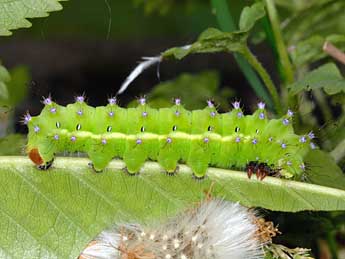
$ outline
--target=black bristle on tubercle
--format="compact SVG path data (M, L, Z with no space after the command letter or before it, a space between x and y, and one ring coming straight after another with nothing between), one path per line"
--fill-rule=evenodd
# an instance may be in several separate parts
M25 115L24 113L21 120L20 121L22 125L27 125L32 118L32 117L29 112L30 111L26 111Z
M179 166L175 166L177 167L173 170L175 171L164 171L164 173L168 176L176 176L179 172L180 169Z
M108 104L111 105L117 105L118 103L118 101L116 97L117 96L111 95L107 97Z
M145 95L143 95L138 97L137 96L137 100L139 104L140 105L146 105L147 103L147 99Z
M45 105L51 105L53 101L52 100L51 94L49 93L47 97L43 96L42 97L42 101L41 102Z
M206 174L202 176L198 176L193 173L192 174L192 179L196 180L197 181L202 181L206 179L207 178Z
M76 97L74 98L76 103L85 103L83 102L87 103L87 98L85 92L82 93L82 94L74 96Z
M180 96L172 98L172 103L177 106L181 105L181 97Z

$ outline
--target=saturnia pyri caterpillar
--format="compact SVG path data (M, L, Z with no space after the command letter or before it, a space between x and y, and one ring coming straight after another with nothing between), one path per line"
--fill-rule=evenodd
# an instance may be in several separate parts
M96 171L102 171L114 157L118 157L123 159L130 174L138 173L145 160L155 160L169 173L175 172L178 162L186 163L192 170L196 177L204 177L208 167L247 169L249 177L253 172L262 179L267 175L278 171L280 175L288 178L300 176L305 169L303 159L309 149L316 147L311 141L314 137L313 133L302 135L295 134L292 125L293 112L289 110L286 115L278 119L268 119L264 103L260 102L256 111L251 115L244 115L239 102L234 102L232 111L225 113L219 114L212 101L207 101L207 105L204 109L191 111L184 109L180 99L175 99L173 107L167 108L154 109L147 104L145 98L140 98L137 108L123 108L118 106L115 98L110 98L107 105L94 108L86 104L84 96L78 96L73 104L61 106L52 101L50 97L43 100L45 106L40 115L33 117L29 114L25 115L23 121L28 127L28 141L26 149L31 160L42 169L47 169L52 163L55 153L66 151L71 152L85 152L89 156Z

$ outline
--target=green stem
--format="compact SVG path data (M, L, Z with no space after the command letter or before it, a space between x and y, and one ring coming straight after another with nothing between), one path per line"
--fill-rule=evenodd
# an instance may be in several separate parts
M337 252L338 251L337 246L336 235L336 231L332 230L334 231L330 231L327 235L327 242L329 247L330 253L331 251L332 257L334 259L338 259Z
M316 100L320 106L322 114L323 114L325 122L326 121L332 121L333 119L332 111L327 103L326 99L324 95L320 89L315 89L313 92L313 94Z
M274 2L273 0L265 0L269 18L270 20L273 33L276 45L278 54L282 65L285 72L285 83L289 84L294 82L294 74L291 62L290 61L287 51L287 49L284 42L280 28L280 23L277 11L275 7Z
M273 100L274 105L278 114L278 115L282 115L282 107L280 98L277 90L270 76L265 69L253 54L249 49L248 47L247 47L243 49L242 53L243 55L249 63L254 68L261 78L265 85Z
M261 98L267 103L268 107L273 108L272 100L257 75L248 63L241 54L235 53L234 52L234 56L237 63L257 96ZM221 30L229 32L236 30L236 26L231 15L228 5L226 0L213 0L211 1L213 9L215 13Z
M345 139L343 139L330 153L330 154L334 159L337 163L342 160L345 156Z

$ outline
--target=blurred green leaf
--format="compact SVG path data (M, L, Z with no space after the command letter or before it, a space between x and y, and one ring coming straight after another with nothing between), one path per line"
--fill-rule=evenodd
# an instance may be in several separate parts
M240 30L232 32L223 32L217 29L213 28L209 28L202 32L196 42L190 45L181 47L177 47L166 50L162 55L165 59L171 57L178 59L182 59L189 54L198 53L230 52L243 52L247 45L247 39L250 31L256 22L260 19L265 15L265 11L262 3L257 3L249 7L246 7L241 14L240 23Z
M3 100L7 100L9 95L8 91L8 87L7 84L11 79L11 77L8 71L5 67L0 64L0 105L3 105Z
M5 238L0 239L0 253L2 257L23 258L76 258L85 245L101 231L120 221L144 222L154 218L158 219L166 217L187 206L204 198L204 191L209 191L212 185L212 197L222 197L227 200L237 201L246 206L259 206L267 209L284 211L317 210L345 210L345 191L316 185L269 177L261 181L254 179L248 179L246 173L237 171L209 168L205 179L198 181L192 178L191 169L181 164L179 173L172 177L162 173L161 168L157 163L149 162L143 167L139 176L130 176L120 170L126 165L121 161L115 159L104 172L99 174L93 173L87 165L89 160L82 158L57 158L52 168L48 171L38 171L26 157L0 157L0 186L2 190L0 202L0 236Z
M8 72L4 67L0 65L0 105L3 106L12 107L22 101L27 94L27 85L30 79L30 76L27 68L23 66L19 66L12 69Z
M312 0L314 1L303 1L307 4L298 11L292 11L284 23L282 28L284 37L289 46L294 46L300 42L309 38L315 35L326 37L331 34L329 33L344 35L345 33L345 27L343 26L345 23L345 1L341 0Z
M323 151L319 150L314 150L309 152L305 158L305 162L307 166L306 176L308 181L314 184L345 190L345 175L339 167L331 156L327 153Z
M290 90L291 94L296 94L304 90L311 90L321 88L329 95L333 95L341 92L345 92L345 80L337 67L334 63L327 63L317 68L306 74L304 78L288 86L289 90Z
M265 16L265 12L264 5L261 3L256 3L251 6L246 6L242 11L239 22L239 30L242 31L246 32L250 31L258 20Z
M192 110L193 109L199 109L205 106L208 98L214 100L223 109L229 109L228 98L233 97L233 92L229 89L219 89L219 74L215 71L205 71L196 75L185 73L181 74L180 76L173 80L161 83L154 87L149 94L150 106L157 108L164 107L171 107L171 97L177 97L181 98L185 108Z
M7 137L0 138L0 154L1 156L8 155L19 155L23 154L23 151L25 147L26 143L26 138L24 135L20 134L11 134L9 135L5 136Z
M275 0L275 4L278 6L282 7L291 11L292 12L299 12L307 9L312 7L313 6L323 4L330 1L331 0L292 0L288 1L284 0Z
M240 52L245 47L246 43L247 36L248 36L246 32L231 32L233 33L223 32L214 28L209 28L201 34L196 42L191 45L181 47L177 47L166 50L163 54L163 58L167 58L172 57L179 60L185 57L190 54L199 53L204 53L227 52Z
M330 42L337 46L340 50L345 50L345 35L331 35L324 37L319 35L315 35L303 41L299 42L294 46L290 52L291 59L295 66L299 67L319 60L329 55L323 51L323 46L326 41Z
M31 27L31 23L26 19L29 18L45 17L49 15L49 12L61 10L63 6L58 2L63 0L13 0L15 1L0 0L0 35L12 35L11 30L22 28L26 28Z
M11 81L8 82L9 98L9 105L14 106L19 103L26 97L28 89L28 84L31 78L30 75L28 68L25 66L18 66L10 70L11 77Z
M0 81L5 82L7 82L11 80L11 77L8 71L5 67L1 65L1 61L0 63Z
M332 95L332 99L331 100L333 105L344 105L345 103L345 93L341 93L343 92L339 93L334 95Z

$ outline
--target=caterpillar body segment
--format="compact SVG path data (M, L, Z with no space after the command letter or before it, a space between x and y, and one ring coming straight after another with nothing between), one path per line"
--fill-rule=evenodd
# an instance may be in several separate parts
M304 170L303 158L310 148L313 135L295 135L292 126L292 112L279 119L268 119L263 102L258 104L258 109L251 115L244 115L239 102L233 103L234 108L228 113L218 113L212 102L208 101L208 105L204 109L189 111L184 108L179 99L175 99L175 104L169 108L154 109L147 104L144 98L139 99L139 107L126 109L118 106L113 98L109 99L108 105L95 108L87 105L83 97L79 95L74 103L65 107L57 104L49 98L44 100L45 106L40 115L32 117L28 114L23 119L29 130L28 137L27 152L31 160L40 167L51 164L56 153L66 152L82 152L87 153L93 164L95 171L102 171L112 159L117 157L123 159L129 173L137 173L146 160L155 160L169 173L175 172L178 163L182 162L190 166L197 177L203 177L209 166L224 168L230 168L245 169L250 161L254 161L258 164L264 163L278 170L285 177L299 176Z

